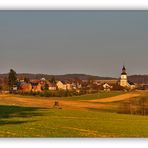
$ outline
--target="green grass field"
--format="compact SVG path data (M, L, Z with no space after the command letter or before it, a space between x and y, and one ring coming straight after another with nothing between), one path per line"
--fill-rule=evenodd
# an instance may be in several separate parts
M0 106L1 115L0 126L0 137L148 137L148 117L146 116L127 115L112 113L92 111L76 110L54 109L43 109L26 107L6 106Z
M87 100L100 99L114 96L121 95L119 94L124 94L124 92L118 91L114 91L108 92L100 91L100 92L93 94L89 94L80 96L66 97L62 97L62 99L67 100ZM60 99L60 98L61 97L57 98Z
M39 103L37 107L26 106L27 104L23 105L25 101L30 101L28 96L24 98L19 98L21 96L15 95L12 97L8 95L9 96L0 96L0 137L49 137L53 138L60 137L117 137L148 137L148 116L121 114L112 111L112 108L106 110L102 109L91 108L79 109L78 108L74 109L62 107L62 109L50 108L41 107ZM122 92L111 92L107 93L103 91L99 98L97 93L96 94L70 98L72 100L83 100L104 98L112 96L116 96L124 93ZM18 98L24 101L20 102L15 102L15 105L5 104L9 102L13 103L13 97ZM34 102L37 102L39 98L34 97L29 97L33 100L38 99ZM147 91L146 93L141 92L142 96L146 96L148 95ZM46 101L52 98L40 98ZM65 102L65 98L58 98L64 100ZM34 104L31 105L34 106Z

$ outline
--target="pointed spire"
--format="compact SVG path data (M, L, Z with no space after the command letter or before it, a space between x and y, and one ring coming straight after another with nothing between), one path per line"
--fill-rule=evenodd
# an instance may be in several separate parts
M124 65L123 66L121 75L122 74L127 74L126 71L126 69Z
M123 64L123 66L122 70L126 70L125 66Z

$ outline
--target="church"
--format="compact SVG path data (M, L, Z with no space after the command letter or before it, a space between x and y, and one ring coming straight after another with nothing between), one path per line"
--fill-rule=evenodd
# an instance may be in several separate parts
M135 89L135 87L136 87L134 83L129 81L127 77L127 74L125 66L123 65L122 71L120 79L120 83L119 81L120 85L120 86L125 87L131 89Z

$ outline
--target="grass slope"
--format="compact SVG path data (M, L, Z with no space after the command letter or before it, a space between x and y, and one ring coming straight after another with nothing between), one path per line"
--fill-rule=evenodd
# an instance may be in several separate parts
M118 96L119 95L124 94L124 92L118 91L109 91L111 92L100 91L100 92L93 94L88 94L80 96L66 97L62 97L62 99L67 100L88 100L99 99L106 98L114 96Z
M29 107L5 106L0 106L0 113L1 111L0 120L0 137L148 137L148 117L146 116L126 115L113 113L93 111L79 110L52 109L45 109Z

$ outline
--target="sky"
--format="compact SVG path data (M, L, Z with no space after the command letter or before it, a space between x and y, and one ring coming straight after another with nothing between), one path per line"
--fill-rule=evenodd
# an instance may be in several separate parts
M128 75L137 74L148 74L148 22L148 11L81 11L30 11L0 11L0 73L7 73L12 68L18 73L33 73L56 74L61 74L80 73L101 76L119 77L120 75L123 64L126 66Z

